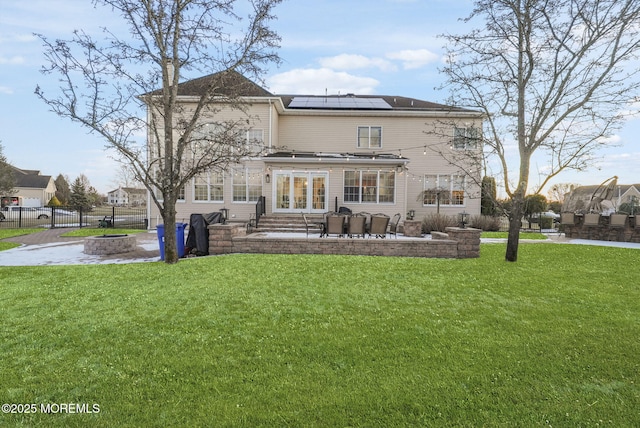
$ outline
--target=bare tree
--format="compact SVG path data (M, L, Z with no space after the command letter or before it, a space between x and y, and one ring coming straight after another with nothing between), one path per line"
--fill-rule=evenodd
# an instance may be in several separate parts
M548 199L551 201L557 201L561 204L565 201L565 196L569 193L575 188L579 186L579 184L569 183L557 183L550 187L547 193Z
M36 93L56 113L77 122L103 137L107 142L132 169L136 179L145 185L159 209L165 225L174 225L176 217L176 202L182 189L195 175L214 170L225 170L228 166L253 153L242 131L250 125L250 118L217 120L214 125L201 123L203 115L215 118L218 111L212 107L211 100L242 113L244 109L237 92L238 74L259 80L266 64L280 61L275 51L280 38L266 26L274 18L273 9L282 0L248 0L241 5L235 0L94 0L95 5L106 6L120 14L130 28L130 38L123 39L105 28L105 40L97 41L83 31L76 31L71 39L51 41L41 35L48 64L42 69L45 74L54 73L60 77L59 94L52 97L47 96L42 88L36 88ZM190 98L192 102L187 108L180 99L179 86L185 72L216 77L200 81L198 93ZM165 233L165 262L174 264L178 259L175 234ZM242 7L249 8L248 17L244 21L237 10ZM140 136L147 134L147 141Z
M127 188L137 188L143 184L137 181L135 172L131 165L127 163L122 163L115 172L115 176L111 183L116 188L120 187Z
M529 187L531 161L534 154L545 157L548 169L532 193L537 193L551 179L567 168L580 170L588 168L595 152L606 143L606 137L620 126L640 86L637 64L631 64L637 57L640 40L640 3L636 0L476 0L474 11L464 22L471 24L474 19L484 19L483 26L464 35L447 35L448 62L444 68L453 103L482 111L486 118L483 133L486 166L496 161L497 169L511 203L509 235L505 259L516 262L524 200Z

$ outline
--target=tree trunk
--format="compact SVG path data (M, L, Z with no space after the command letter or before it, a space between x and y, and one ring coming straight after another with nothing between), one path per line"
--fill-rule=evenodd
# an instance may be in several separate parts
M512 206L509 221L509 227L507 245L505 260L509 262L516 262L517 260L519 243L519 234L522 223L522 217L524 205L524 195L519 192L512 197Z
M176 217L175 206L175 202L172 204L165 200L163 203L164 207L162 211L162 216L164 223L165 232L164 243L164 255L165 257L164 262L168 264L175 264L179 260L177 248L176 231Z

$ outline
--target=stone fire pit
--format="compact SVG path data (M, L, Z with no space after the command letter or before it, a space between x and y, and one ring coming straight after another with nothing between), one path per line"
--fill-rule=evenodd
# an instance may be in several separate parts
M132 235L122 234L105 234L105 235L89 237L85 238L84 245L84 253L91 255L107 255L124 253L132 251L136 249L136 237Z

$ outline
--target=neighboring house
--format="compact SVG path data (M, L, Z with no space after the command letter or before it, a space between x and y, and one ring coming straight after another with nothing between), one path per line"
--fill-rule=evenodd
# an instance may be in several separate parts
M614 197L615 205L617 209L623 204L628 204L632 202L636 208L640 206L640 184L635 184L631 185L618 185L614 192Z
M576 212L581 213L586 212L593 197L602 189L602 185L587 185L577 187L565 196L565 200L562 210L564 212ZM640 184L634 184L630 185L618 184L611 190L611 199L602 202L603 210L603 214L607 215L617 211L623 203L630 203L634 197L636 206L640 200Z
M120 206L132 206L132 207L145 205L147 200L147 193L145 189L141 189L128 187L120 187L107 193L107 202L109 205Z
M265 197L267 214L322 213L346 207L354 212L384 213L391 216L399 212L405 220L407 212L414 209L417 219L434 212L456 216L464 211L473 215L480 214L480 176L470 177L460 168L449 163L438 151L443 151L452 156L471 151L478 157L483 153L478 133L482 126L482 116L479 112L398 96L362 96L351 94L335 96L274 95L236 73L233 78L243 86L243 99L248 103L249 127L246 137L253 145L257 142L265 146L261 157L247 159L224 173L213 172L196 178L185 188L177 205L177 221L188 221L191 213L208 213L227 208L231 220L248 220L261 196ZM185 108L189 109L211 80L219 79L215 74L179 84L178 94ZM221 103L215 116L201 118L201 123L214 125L217 120L242 117L243 113L232 110ZM151 228L161 221L157 207L149 206Z
M11 195L2 195L1 206L7 206L16 205L31 207L41 207L46 205L55 194L56 188L54 180L51 176L41 175L39 170L24 170L11 166L13 170L15 179L14 193Z

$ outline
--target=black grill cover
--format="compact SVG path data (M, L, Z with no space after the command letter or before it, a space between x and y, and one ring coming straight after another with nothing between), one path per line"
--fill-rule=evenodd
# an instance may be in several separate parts
M222 219L222 216L220 212L213 212L215 213L203 214L190 214L190 221L189 230L185 246L185 253L200 256L209 255L209 232L207 226L214 223L220 223Z

